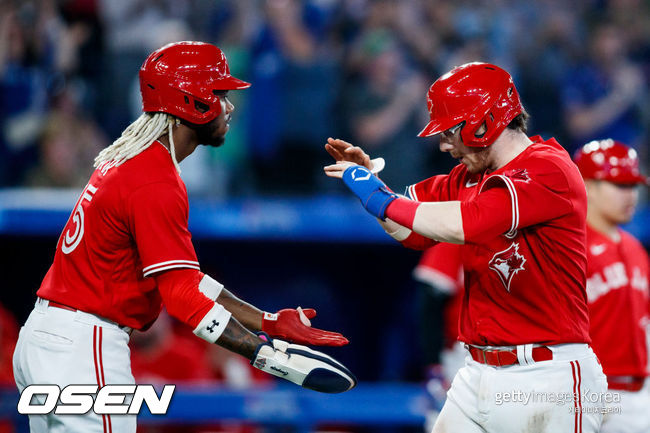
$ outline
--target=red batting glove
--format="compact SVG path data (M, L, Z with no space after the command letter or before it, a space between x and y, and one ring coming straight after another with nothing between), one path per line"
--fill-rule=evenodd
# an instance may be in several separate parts
M283 309L274 314L264 312L261 330L272 336L291 341L295 343L301 344L323 346L342 346L349 343L348 339L339 333L312 328L308 319L316 317L316 310L312 309L306 309L302 310L299 306L298 309ZM300 317L302 311L304 318Z

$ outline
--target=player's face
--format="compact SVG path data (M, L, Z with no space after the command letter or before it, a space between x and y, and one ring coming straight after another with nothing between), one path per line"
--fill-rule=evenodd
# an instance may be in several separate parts
M200 145L201 144L214 147L218 147L224 144L226 134L229 128L229 124L231 119L231 114L234 110L234 105L228 100L227 91L221 91L216 93L219 98L221 106L221 112L219 116L207 124L197 127L196 130Z
M592 210L597 212L606 220L613 224L623 224L629 222L632 218L635 212L638 201L638 189L636 185L622 184L617 184L606 181L590 181L587 190L588 192L589 206Z
M453 158L458 159L460 163L464 164L470 173L478 173L483 172L490 167L487 148L478 148L465 146L462 141L460 132L462 127L462 123L440 134L440 150L443 152L449 152Z

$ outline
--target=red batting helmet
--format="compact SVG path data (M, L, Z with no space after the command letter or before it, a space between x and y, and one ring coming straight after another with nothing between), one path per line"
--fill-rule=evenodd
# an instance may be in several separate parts
M464 122L460 133L464 144L473 147L488 147L516 116L524 111L511 76L508 72L492 64L475 62L462 65L452 70L436 80L430 88L427 96L430 121L418 135L422 137L435 135ZM477 135L477 131L484 124L487 130L481 135Z
M577 165L584 179L606 180L613 183L622 184L637 184L642 183L647 184L647 180L645 176L641 175L639 169L639 159L636 151L622 143L611 139L604 139L606 140L593 141L586 144L574 154L574 161Z
M166 45L150 54L140 69L140 86L143 102L143 112L165 112L195 124L205 124L216 118L221 113L221 103L215 91L231 90L247 88L251 84L231 76L225 55L219 48L211 44L199 42L179 42Z

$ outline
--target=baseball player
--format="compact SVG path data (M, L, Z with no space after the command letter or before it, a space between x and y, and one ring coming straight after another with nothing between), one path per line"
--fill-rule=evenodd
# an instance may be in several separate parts
M70 384L93 384L99 388L108 384L133 384L128 344L132 329L145 330L156 320L164 303L169 313L192 327L197 336L244 356L260 369L306 387L325 392L342 392L356 384L353 375L334 360L319 352L254 332L259 331L301 344L341 346L349 342L340 334L311 328L308 320L316 315L313 309L285 309L273 314L264 312L237 298L218 282L201 272L188 229L188 205L186 189L180 177L178 163L191 154L199 144L217 147L223 143L234 108L228 98L228 91L248 88L250 84L231 76L225 56L217 46L199 42L179 42L162 47L147 58L139 71L144 112L113 144L102 151L95 160L95 170L77 202L57 244L54 260L38 291L36 305L20 333L13 359L16 383L21 391L29 384L55 384L62 388ZM31 432L136 432L135 415L96 415L92 410L85 415L29 415Z
M602 364L612 396L609 400L602 426L601 432L650 432L650 389L647 385L648 367L646 332L650 302L648 294L649 258L643 246L632 236L617 226L629 222L634 213L638 198L637 185L648 183L639 170L639 161L635 150L617 141L607 139L588 143L576 152L574 159L585 181L588 201L587 224L587 292L590 320L590 332L593 348Z
M579 171L565 150L555 140L526 135L527 117L510 74L497 66L485 63L469 63L453 69L434 82L428 93L430 121L419 136L440 135L440 148L461 162L447 175L435 176L407 188L406 197L395 194L371 172L370 160L363 150L341 140L329 139L325 147L338 163L325 167L326 175L342 179L370 213L378 218L387 232L408 247L421 248L440 242L460 243L466 284L460 316L459 338L469 351L465 366L456 374L433 432L597 432L601 422L602 396L606 391L606 379L591 347L585 285L586 254L585 249L586 192Z
M465 350L458 343L458 327L460 310L464 285L464 275L462 265L461 249L459 245L448 243L439 243L425 251L413 272L413 277L417 282L422 296L420 304L420 321L422 330L425 360L428 364L427 371L429 377L440 379L445 383L450 384L457 371L464 364Z
M425 415L425 431L430 432L439 413L442 404L446 398L446 393L457 371L464 365L465 349L458 339L458 324L464 284L464 278L460 245L448 243L440 243L425 250L418 264L413 271L413 277L417 282L419 294L419 318L425 367L425 384L428 395L432 397L431 403Z

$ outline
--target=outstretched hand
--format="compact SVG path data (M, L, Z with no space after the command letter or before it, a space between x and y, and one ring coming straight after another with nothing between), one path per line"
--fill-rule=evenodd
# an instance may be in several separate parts
M329 137L325 146L326 151L338 162L346 161L372 169L372 165L370 157L359 147L340 139L336 139Z
M272 336L291 341L298 344L324 346L342 346L349 343L348 339L339 333L327 331L311 327L311 323L309 319L313 319L316 315L316 310L310 308L304 309L299 308L297 309L283 309L274 314L265 313L262 324L262 330Z

